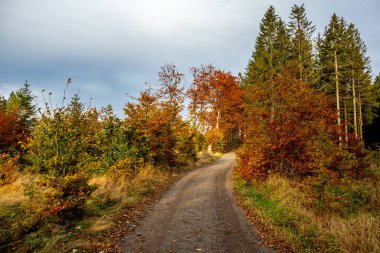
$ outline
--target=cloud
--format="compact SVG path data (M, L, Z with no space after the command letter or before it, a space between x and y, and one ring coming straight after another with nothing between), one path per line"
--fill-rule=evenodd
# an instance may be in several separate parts
M156 83L159 67L167 62L174 62L186 75L190 66L211 63L236 74L243 71L251 55L259 28L259 24L267 8L273 4L278 14L287 22L292 5L303 3L298 1L225 0L38 0L0 1L0 29L2 33L0 44L0 82L22 85L27 75L30 82L37 90L50 89L55 93L59 93L68 77L73 78L73 89L79 89L85 100L92 96L97 104L105 105L112 102L120 112L125 100L125 92L135 94L145 87L145 82ZM380 70L379 53L379 17L376 12L380 7L376 0L350 1L336 0L333 5L327 0L320 1L306 0L305 4L309 19L317 26L318 31L322 31L334 11L356 24L368 46L368 53L372 57L375 72Z

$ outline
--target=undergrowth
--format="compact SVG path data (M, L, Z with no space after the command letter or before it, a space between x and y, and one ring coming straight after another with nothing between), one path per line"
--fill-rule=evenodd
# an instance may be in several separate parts
M314 205L310 205L310 199L304 185L277 175L271 175L265 182L248 182L235 175L234 180L235 188L242 198L242 204L251 209L261 218L261 222L269 226L275 235L283 238L292 248L294 252L380 252L380 243L379 186L372 181L358 181L345 185L330 185L326 190L328 194L338 196L335 200L323 205L323 209Z
M44 219L37 209L30 209L33 202L24 195L24 186L36 179L33 175L19 175L18 179L12 184L0 187L0 252L70 252L75 248L77 252L88 251L94 251L97 247L101 248L105 245L97 245L99 239L110 236L111 231L120 221L120 217L130 210L134 209L163 189L181 172L211 162L214 158L206 155L200 158L195 165L172 170L155 168L148 166L142 168L134 174L121 175L114 177L106 174L93 177L88 184L97 187L86 202L83 216L78 219L63 222L55 217L48 217Z

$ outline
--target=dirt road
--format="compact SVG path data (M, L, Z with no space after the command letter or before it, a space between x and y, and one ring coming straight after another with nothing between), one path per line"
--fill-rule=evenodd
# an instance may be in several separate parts
M275 252L269 249L257 244L257 239L250 224L244 217L242 212L237 206L234 198L230 180L230 174L235 163L235 153L227 153L219 160L211 165L192 171L183 177L164 194L160 201L156 202L142 217L136 224L131 224L130 231L123 240L122 247L123 252L175 252L251 252Z

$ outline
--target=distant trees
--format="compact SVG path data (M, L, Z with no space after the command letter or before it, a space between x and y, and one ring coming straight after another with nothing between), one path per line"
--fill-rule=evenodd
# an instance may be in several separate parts
M192 68L193 82L186 94L190 100L189 107L189 113L196 130L205 134L211 148L216 151L224 151L238 143L241 120L242 104L242 92L237 78L230 73L217 69L211 65L207 66L202 66L198 68Z

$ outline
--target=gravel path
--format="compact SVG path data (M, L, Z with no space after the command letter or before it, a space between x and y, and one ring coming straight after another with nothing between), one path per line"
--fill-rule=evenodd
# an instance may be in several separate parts
M141 220L130 224L130 233L126 235L122 243L122 252L171 252L175 253L184 252L275 252L258 244L258 240L250 224L245 218L241 210L237 207L230 181L230 174L235 164L235 153L228 153L216 162L205 167L193 171L184 176L167 191L160 200L153 205L142 215Z

